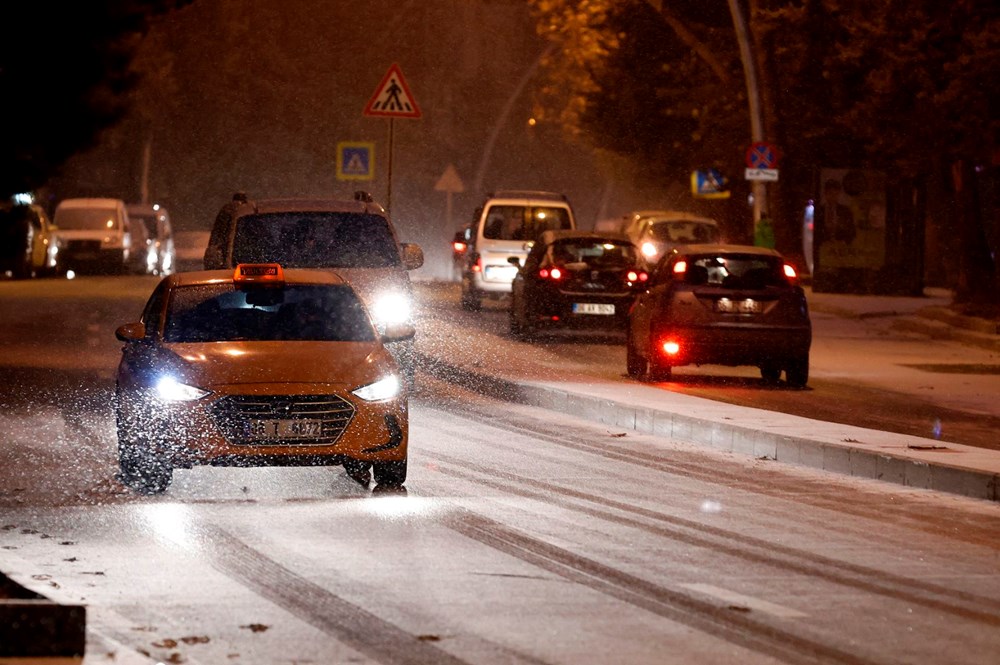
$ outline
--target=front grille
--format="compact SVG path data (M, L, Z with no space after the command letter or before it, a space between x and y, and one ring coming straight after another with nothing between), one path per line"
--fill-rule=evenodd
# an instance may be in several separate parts
M210 413L222 434L234 445L311 445L335 443L347 428L355 412L355 408L348 400L336 395L288 395L268 396L232 395L217 400L210 408ZM322 421L320 435L308 438L272 438L262 439L254 435L252 427L255 422L268 421L297 421L311 420Z

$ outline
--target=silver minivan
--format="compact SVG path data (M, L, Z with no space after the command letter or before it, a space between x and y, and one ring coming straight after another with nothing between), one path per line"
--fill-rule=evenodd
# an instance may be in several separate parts
M462 274L461 303L463 310L478 311L484 298L502 298L510 294L513 279L537 238L545 231L573 230L577 228L573 209L565 195L553 192L516 190L491 193L481 207L476 210L469 233L471 242Z

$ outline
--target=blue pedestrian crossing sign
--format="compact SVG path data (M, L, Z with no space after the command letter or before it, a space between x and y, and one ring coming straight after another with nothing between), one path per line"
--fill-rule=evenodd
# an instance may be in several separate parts
M374 176L374 144L369 142L338 142L337 147L337 180L372 180Z
M691 175L691 185L692 195L698 198L719 199L729 198L730 194L728 187L728 179L718 170L714 168L693 171Z

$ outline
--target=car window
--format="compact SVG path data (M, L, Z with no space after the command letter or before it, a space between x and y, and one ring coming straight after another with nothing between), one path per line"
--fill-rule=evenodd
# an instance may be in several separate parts
M775 257L751 255L736 255L714 256L688 258L685 281L692 284L702 284L729 289L758 289L777 286L787 286L788 282L783 278L783 263Z
M165 283L161 282L151 295L144 308L141 320L146 328L147 336L159 330L162 317L163 301L166 291Z
M344 285L288 285L284 287L260 286L238 289L231 284L212 284L176 288L170 293L164 328L164 342L207 342L240 340L261 341L277 340L300 341L373 341L376 334L365 309L352 289Z
M242 216L237 221L231 264L246 263L276 262L288 267L375 268L400 266L399 252L386 219L378 215L351 213L275 213Z
M546 206L494 205L489 207L483 230L484 238L498 240L536 240L545 230L569 230L573 228L568 209L562 207Z
M715 225L691 220L681 220L677 221L663 221L650 224L647 234L655 241L679 244L716 242L719 238L718 229Z
M115 228L117 215L113 209L101 208L80 208L57 208L55 224L62 230L103 230Z
M636 251L632 243L616 242L608 242L589 240L569 240L554 243L551 249L551 256L554 263L570 266L580 264L587 267L600 268L622 268L635 266L637 259Z

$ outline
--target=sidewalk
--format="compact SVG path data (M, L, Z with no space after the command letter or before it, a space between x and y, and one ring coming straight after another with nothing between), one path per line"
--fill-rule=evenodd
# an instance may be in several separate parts
M590 376L547 376L544 367L508 356L501 348L489 356L477 350L438 352L433 344L418 344L418 361L422 370L436 377L498 399L576 415L611 426L660 436L676 441L853 476L952 493L992 501L1000 501L1000 452L930 439L815 420L765 410L743 407L667 391L641 383L604 380ZM812 309L844 317L881 318L892 328L951 340L1000 352L1000 335L955 324L952 319L939 319L950 303L950 293L934 292L923 298L808 293Z

